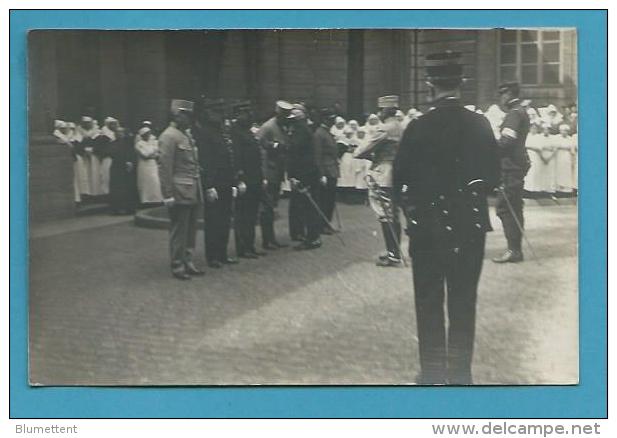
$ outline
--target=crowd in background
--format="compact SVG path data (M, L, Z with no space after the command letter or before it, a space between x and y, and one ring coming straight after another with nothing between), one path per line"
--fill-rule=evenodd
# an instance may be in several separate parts
M54 125L54 135L59 142L69 146L74 159L73 174L74 200L78 203L88 196L108 195L112 210L117 213L132 213L138 203L147 205L162 203L162 198L158 175L157 161L159 154L158 142L151 122L143 120L134 136L114 117L106 117L101 127L93 117L83 116L78 123L55 120ZM561 113L553 104L540 108L533 108L530 101L525 101L531 125L526 145L531 163L531 167L525 179L525 190L531 196L550 194L575 194L578 188L577 167L578 137L578 118L576 105L563 106ZM382 122L376 114L370 114L361 122L337 117L330 131L339 147L340 155L340 176L337 183L338 188L366 190L366 175L371 162L353 157L354 151L365 144L380 126ZM468 110L484 114L491 124L497 138L505 113L496 105L492 105L484 112L472 105L467 105ZM410 121L421 116L422 112L412 107L406 114L399 110L396 115L404 129ZM256 135L260 125L255 124L251 130ZM288 190L288 184L284 183L283 190Z
M160 187L157 162L159 151L157 139L152 129L152 123L144 120L134 136L113 117L106 117L101 128L95 119L89 116L83 116L77 124L60 120L54 122L54 135L59 142L68 146L73 157L73 175L74 201L80 203L85 197L107 195L114 213L133 213L138 202L145 204L157 204L163 201Z
M531 101L524 101L530 121L530 131L526 141L526 146L531 166L525 178L525 191L530 195L559 194L563 195L574 194L578 191L578 118L577 106L574 104L563 106L561 113L554 104L538 108L531 106ZM497 105L492 105L485 114L498 137L499 128L505 115Z

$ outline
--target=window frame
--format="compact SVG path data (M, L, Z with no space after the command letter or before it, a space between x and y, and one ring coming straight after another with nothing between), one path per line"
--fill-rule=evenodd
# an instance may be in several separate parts
M501 29L498 31L497 46L497 66L499 82L503 82L502 73L502 67L515 67L515 75L522 87L533 88L558 88L563 86L564 72L564 34L562 29L542 28L534 29ZM522 42L522 36L524 31L531 31L536 32L536 37L534 41L537 51L536 63L523 63L522 56L522 46L531 42ZM542 55L544 43L559 43L558 61L553 61L545 62ZM544 65L558 65L558 82L548 84L544 82ZM524 65L536 65L536 69L537 83L527 83L523 82L522 70ZM515 58L514 63L502 63L502 49L504 45L515 46ZM502 42L502 30L516 32L516 37L514 42ZM544 40L544 32L558 32L558 39Z

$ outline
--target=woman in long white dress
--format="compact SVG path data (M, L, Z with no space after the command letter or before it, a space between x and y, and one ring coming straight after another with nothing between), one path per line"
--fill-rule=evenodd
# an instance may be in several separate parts
M572 173L573 189L578 191L578 134L577 132L572 135Z
M110 172L112 162L112 158L107 155L99 157L101 164L100 172L101 186L101 190L102 194L109 194ZM118 120L113 117L106 117L104 121L104 125L100 133L108 138L110 143L116 141L116 132L120 125Z
M543 163L542 156L543 136L540 134L538 125L532 124L530 127L530 131L526 141L526 147L531 166L524 180L524 189L529 192L535 193L544 191L542 181Z
M160 154L158 142L148 127L143 127L138 131L137 140L135 147L138 155L137 174L137 185L140 201L145 204L152 203L159 203L163 201L160 185L157 160Z
M79 197L81 200L81 195L90 195L91 193L88 171L88 166L84 158L84 151L79 146L79 144L76 140L76 124L72 122L67 123L68 132L67 136L72 148L75 161L73 165L75 180L75 184L79 193Z
M340 161L339 167L340 171L340 176L337 183L338 187L344 187L346 188L355 187L355 165L353 156L353 152L357 146L356 143L355 134L352 128L348 126L346 126L343 131L343 135L337 141L339 149L343 151Z
M559 128L559 134L556 138L555 171L556 187L556 191L562 193L571 193L573 189L572 173L573 165L573 143L570 134L570 126L566 124L562 124Z
M556 136L551 134L551 125L546 123L543 126L543 131L541 145L542 143L542 160L543 164L541 176L541 185L544 192L552 193L556 192L555 168L556 140Z
M87 169L88 179L89 194L95 196L103 194L101 183L101 162L99 158L94 152L94 144L95 140L100 134L100 130L96 127L93 119L88 116L83 116L80 121L79 125L76 129L74 141L78 143L83 151L83 157L84 165Z
M353 166L355 174L355 188L357 189L364 190L368 188L366 178L367 172L370 166L371 162L365 159L354 158L354 162ZM367 140L365 127L360 127L356 133L356 146L361 148L366 145Z
M83 159L78 153L77 149L72 142L72 133L70 125L66 122L57 119L54 123L55 130L54 130L53 134L59 144L66 145L70 150L73 160L73 183L74 201L77 203L81 202L81 194L89 194L88 179L87 169L84 165Z

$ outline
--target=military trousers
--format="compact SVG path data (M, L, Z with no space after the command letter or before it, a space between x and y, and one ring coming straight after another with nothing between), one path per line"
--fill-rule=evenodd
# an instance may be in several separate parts
M170 233L169 246L172 271L184 271L186 263L190 263L195 249L197 228L198 214L200 206L197 204L192 205L176 204L168 209L170 220Z
M218 199L212 202L206 201L204 204L204 233L205 253L208 264L216 261L223 262L228 258L227 249L229 240L232 214L232 186L228 185L215 186L218 195Z
M383 187L378 190L369 186L368 194L369 204L376 215L382 227L382 231L387 252L393 254L395 257L400 258L401 227L399 209L398 205L392 201L392 187ZM382 198L382 196L388 197L388 200Z
M520 228L524 228L523 201L524 184L525 172L521 170L510 170L502 172L502 181L503 191L500 190L497 199L496 212L502 223L509 250L521 251L522 241L522 233Z
M483 263L485 244L485 234L481 233L456 250L414 250L412 260L412 266L421 373L419 383L430 384L472 384L471 369L475 332L477 289ZM446 332L446 316L448 321L448 327ZM447 313L444 309L445 301Z
M326 185L320 185L320 192L319 196L320 200L319 205L322 211L330 223L332 221L336 200L336 195L338 178L334 177L327 177ZM325 224L323 228L328 228Z
M274 223L276 214L276 210L280 196L280 189L281 183L279 182L270 181L267 187L262 191L262 197L260 219L260 223L262 234L262 244L268 244L276 242L276 238L274 228Z
M255 252L255 229L257 224L259 205L262 194L262 189L259 183L257 184L247 184L247 188L246 192L238 197L236 201L236 211L234 225L236 250L238 255L242 255L248 252Z
M289 210L288 214L289 222L289 231L291 239L305 238L306 233L306 223L302 213L302 197L303 195L296 191L291 191L289 199Z
M319 208L321 191L319 183L317 180L307 182L303 181L307 190L307 193L291 192L296 195L298 214L302 221L302 234L307 242L314 242L319 240L325 222L317 210L318 206ZM309 194L312 199L313 203L309 198Z

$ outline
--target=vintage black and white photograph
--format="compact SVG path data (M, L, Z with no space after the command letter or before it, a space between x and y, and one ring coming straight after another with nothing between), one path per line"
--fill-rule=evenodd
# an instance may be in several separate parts
M579 383L577 32L574 28L410 29L34 30L28 33L29 381L33 386L272 385L550 385Z

